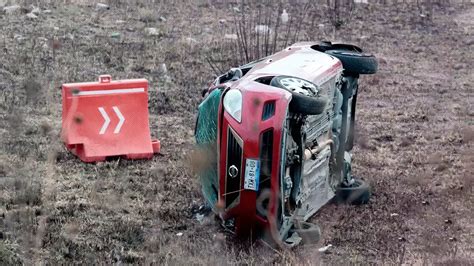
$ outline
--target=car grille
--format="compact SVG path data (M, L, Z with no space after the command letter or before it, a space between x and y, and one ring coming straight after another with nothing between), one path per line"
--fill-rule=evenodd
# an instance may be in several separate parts
M234 132L229 128L228 132L227 149L226 181L225 200L226 209L239 199L241 187L242 153L242 142ZM237 168L237 176L231 176L229 169L233 166Z

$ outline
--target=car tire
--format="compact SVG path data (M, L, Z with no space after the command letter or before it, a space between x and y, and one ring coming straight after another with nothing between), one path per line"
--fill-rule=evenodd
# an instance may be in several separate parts
M318 44L312 46L313 49L322 52L324 52L328 50L341 50L354 51L362 53L364 51L359 47L357 46L352 44L340 43L332 43L328 41L323 41Z
M295 223L295 228L292 229L291 232L296 232L302 239L302 243L305 244L316 244L320 241L321 235L321 231L319 226L318 225L307 222L300 222L296 224Z
M290 101L289 108L290 112L299 113L305 115L319 115L324 111L327 104L327 100L323 97L312 97L301 94L303 93L296 92L287 86L282 81L286 79L292 79L300 82L303 84L310 84L316 88L316 85L306 80L300 78L287 76L276 76L270 81L270 85L276 87L284 89L290 91L292 94L292 100Z
M339 203L345 203L355 205L367 204L371 196L371 191L370 187L368 183L358 178L354 178L354 183L350 186L339 186L336 190L335 200Z
M375 74L378 68L378 64L375 56L371 54L361 53L363 52L346 50L338 49L340 50L328 50L324 52L337 58L342 62L344 70L349 73L360 74Z

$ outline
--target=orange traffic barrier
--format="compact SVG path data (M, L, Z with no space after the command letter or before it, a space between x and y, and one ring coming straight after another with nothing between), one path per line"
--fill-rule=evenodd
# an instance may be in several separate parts
M91 162L102 161L111 156L123 156L129 159L138 159L151 158L154 153L160 153L160 141L151 139L149 124L148 105L148 81L144 79L122 80L112 81L110 75L99 76L99 82L62 84L62 104L63 108L62 119L62 137L67 148L85 162Z

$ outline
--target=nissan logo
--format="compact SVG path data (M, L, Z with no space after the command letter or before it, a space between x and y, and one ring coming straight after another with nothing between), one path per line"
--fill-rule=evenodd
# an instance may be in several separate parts
M238 173L239 173L238 168L234 165L233 165L229 167L228 172L229 176L233 178L237 177Z

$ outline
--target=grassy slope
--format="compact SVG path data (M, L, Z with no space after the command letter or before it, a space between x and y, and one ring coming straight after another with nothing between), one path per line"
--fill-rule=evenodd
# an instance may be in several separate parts
M0 91L0 261L48 262L173 262L177 263L288 262L313 263L319 259L334 264L344 262L414 262L427 261L463 263L473 259L472 196L473 173L472 84L474 80L469 65L472 61L472 6L445 6L434 9L431 21L422 19L413 7L385 7L374 5L358 7L350 23L337 32L336 38L358 44L380 57L380 73L362 79L358 119L359 134L355 154L355 172L372 183L376 195L368 206L355 207L330 205L313 218L323 227L324 239L321 245L330 243L335 246L330 254L320 256L313 245L277 253L259 245L243 249L211 219L200 225L191 212L202 202L197 182L189 170L189 154L193 144L192 131L194 110L199 100L198 91L204 87L212 73L205 60L206 55L220 53L222 45L217 39L220 32L231 33L231 23L218 24L218 18L230 19L226 8L182 2L174 5L117 4L101 15L88 5L47 5L52 11L51 15L42 14L37 21L26 20L25 16L0 16L1 38ZM96 164L83 164L65 150L59 139L61 110L59 86L64 82L93 80L102 73L112 74L114 78L146 77L152 85L150 96L150 118L153 134L163 142L163 154L148 161L117 160ZM332 34L327 19L323 16L316 22L325 23L325 28L303 28L299 39L330 38ZM151 38L143 33L144 27L157 27L162 34ZM215 55L225 63L231 61L232 52ZM109 37L114 32L121 32L120 40ZM161 63L166 63L168 72L162 72Z

